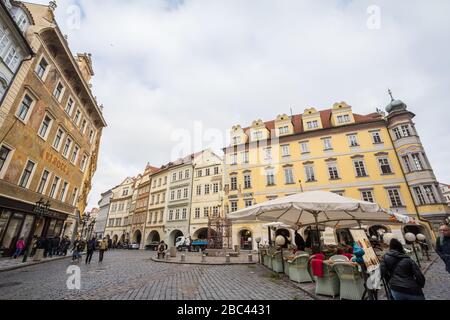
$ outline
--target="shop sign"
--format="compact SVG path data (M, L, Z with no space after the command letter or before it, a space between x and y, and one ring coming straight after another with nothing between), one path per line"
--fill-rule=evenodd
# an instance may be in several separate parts
M363 257L366 266L368 271L371 272L379 267L379 261L377 256L376 255L364 230L350 230L350 232L352 236L354 241L364 250L365 254Z
M55 167L63 172L67 175L69 175L69 171L68 166L65 162L61 160L56 156L54 156L51 152L47 151L45 151L45 159L47 162L47 163L51 164Z

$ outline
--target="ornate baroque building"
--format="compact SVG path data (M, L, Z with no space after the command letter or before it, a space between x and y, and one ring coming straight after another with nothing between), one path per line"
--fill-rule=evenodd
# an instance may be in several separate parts
M75 236L80 215L86 209L86 200L91 187L91 180L96 170L100 142L102 131L106 124L102 111L93 94L90 82L93 72L91 56L87 54L72 55L67 39L61 32L55 19L54 11L57 4L43 5L13 1L4 1L9 13L23 33L20 37L10 24L0 31L0 47L8 52L4 61L15 75L11 78L0 69L3 84L10 82L9 88L5 91L0 108L0 241L5 255L9 254L19 236L30 240L30 232L35 220L34 209L35 203L41 199L50 203L50 210L38 221L35 235L47 237L64 235ZM17 43L24 38L33 52L31 56L25 44Z

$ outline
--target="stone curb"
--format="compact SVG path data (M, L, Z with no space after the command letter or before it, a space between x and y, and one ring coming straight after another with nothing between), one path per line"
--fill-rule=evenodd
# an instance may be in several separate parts
M48 263L50 262L57 261L65 259L72 258L71 255L67 255L69 256L55 258L53 259L44 259L40 261L36 262L21 264L14 266L4 268L0 268L0 273L4 272L11 271L15 270L32 266L40 264ZM84 255L84 254L85 253L81 254Z
M171 261L161 260L156 258L152 258L150 259L154 262L161 263L173 264L188 265L200 265L219 266L239 265L254 265L258 263L256 262L240 262L222 263L212 263L204 262L206 263L196 262L187 262L175 261Z

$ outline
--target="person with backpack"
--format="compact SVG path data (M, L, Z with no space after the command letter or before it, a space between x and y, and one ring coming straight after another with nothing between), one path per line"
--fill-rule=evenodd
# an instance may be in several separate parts
M449 226L444 224L444 225L440 226L439 231L440 237L437 239L436 250L437 253L444 262L446 266L446 270L450 273L450 228Z
M390 241L389 250L384 256L380 267L381 271L381 275L386 281L390 288L390 292L394 300L426 300L422 289L425 287L425 277L418 266L405 252L403 246L400 241L394 238Z
M92 257L95 251L97 242L95 235L92 239L87 242L87 253L85 262L86 264L90 264L92 259Z

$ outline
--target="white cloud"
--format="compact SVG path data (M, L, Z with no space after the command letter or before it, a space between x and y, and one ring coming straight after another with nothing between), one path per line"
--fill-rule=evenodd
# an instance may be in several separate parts
M301 112L307 107L328 108L335 102L344 100L353 106L356 113L369 113L388 104L387 88L391 87L396 98L402 99L416 115L417 127L439 180L450 183L450 170L446 163L450 153L445 137L450 135L448 123L450 98L447 93L450 83L449 43L450 21L446 16L450 8L449 1L376 1L381 10L381 30L369 30L366 24L368 17L367 8L374 3L370 1L227 0L217 1L202 0L162 1L79 0L63 2L57 10L60 27L69 35L69 42L73 50L92 53L95 67L94 92L105 106L104 114L109 126L104 132L98 169L90 199L90 206L94 206L101 192L119 183L128 175L137 174L149 162L156 166L167 162L176 143L170 140L173 129L193 130L195 121L202 121L205 128L217 128L224 132L235 124L249 125L256 118L270 120L280 113ZM78 2L83 13L80 29L68 29L67 7Z

